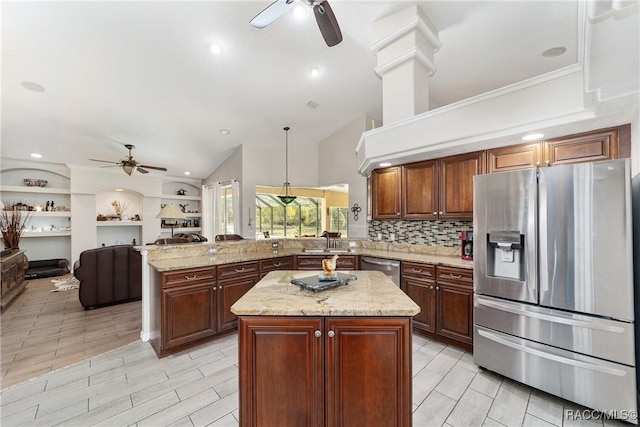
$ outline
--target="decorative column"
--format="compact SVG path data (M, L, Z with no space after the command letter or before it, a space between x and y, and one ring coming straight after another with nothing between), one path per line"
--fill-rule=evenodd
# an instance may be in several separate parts
M377 63L376 72L383 80L383 123L387 125L396 121L411 117L429 110L429 77L435 73L436 69L433 57L441 46L438 36L438 31L418 6L413 6L380 19L373 24L374 43L369 47L377 56Z

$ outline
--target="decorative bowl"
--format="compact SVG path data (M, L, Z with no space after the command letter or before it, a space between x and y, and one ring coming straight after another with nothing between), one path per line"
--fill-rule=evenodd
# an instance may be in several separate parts
M47 180L39 179L24 179L24 181L27 186L34 187L44 187L46 186L48 182Z

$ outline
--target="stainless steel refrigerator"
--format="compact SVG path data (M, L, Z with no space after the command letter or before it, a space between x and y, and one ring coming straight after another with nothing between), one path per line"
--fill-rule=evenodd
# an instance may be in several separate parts
M633 248L630 161L626 159L483 175L474 177L474 362L480 366L549 393L637 424L628 411L636 411L638 404L634 326Z

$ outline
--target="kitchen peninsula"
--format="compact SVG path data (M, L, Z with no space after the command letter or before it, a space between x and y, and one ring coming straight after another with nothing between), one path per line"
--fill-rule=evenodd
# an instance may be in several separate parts
M352 425L411 426L412 317L419 312L419 307L380 271L355 271L356 281L317 293L290 283L292 279L310 278L318 274L307 271L272 271L231 306L231 311L239 316L240 418L242 426L283 425L308 426L343 425L346 419Z

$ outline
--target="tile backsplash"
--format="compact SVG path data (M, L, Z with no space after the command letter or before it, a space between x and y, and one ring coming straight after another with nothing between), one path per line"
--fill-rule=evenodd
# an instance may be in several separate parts
M460 232L464 230L472 230L473 222L470 220L466 221L462 220L458 221L413 221L391 220L380 221L374 220L368 220L368 237L373 240L378 240L378 232L382 241L389 241L392 233L395 234L395 241L399 243L405 243L434 246L456 247L460 247Z

